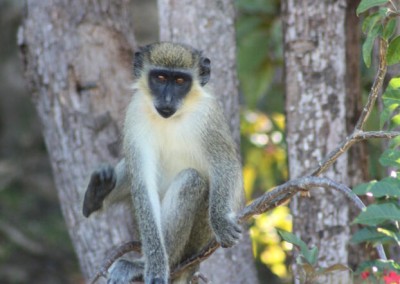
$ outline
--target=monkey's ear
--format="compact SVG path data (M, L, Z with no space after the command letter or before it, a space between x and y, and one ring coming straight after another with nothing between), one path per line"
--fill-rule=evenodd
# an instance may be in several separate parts
M139 78L141 74L143 67L143 53L140 51L136 52L135 52L134 56L133 65L133 73L135 77L135 78Z
M201 57L200 60L200 72L199 74L200 78L200 82L201 86L203 86L207 84L210 78L211 68L211 63L210 59L205 57Z

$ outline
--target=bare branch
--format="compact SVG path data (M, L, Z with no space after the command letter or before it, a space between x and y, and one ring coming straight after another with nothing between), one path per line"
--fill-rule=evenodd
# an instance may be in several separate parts
M362 132L358 132L357 135L355 135L354 139L357 139L358 141L362 140L373 139L392 139L398 136L400 136L400 132L398 131L370 131L366 132L360 131Z
M354 144L360 141L374 138L379 139L391 139L395 137L400 136L400 132L396 131L367 131L367 132L359 130L354 130L354 132L348 137L335 149L328 154L325 158L315 169L311 171L310 176L318 176L329 168L337 159L341 155L345 152Z
M388 42L380 36L379 41L379 67L377 75L374 81L366 104L355 127L355 131L359 130L363 130L366 122L372 110L376 100L381 90L386 73L387 69L387 64L386 57L388 46Z
M333 189L344 194L354 203L356 207L362 210L365 206L358 196L354 194L350 188L343 184L338 183L328 178L322 177L307 176L302 178L294 179L276 187L255 200L249 205L244 208L238 216L238 220L241 224L251 217L251 216L261 214L274 208L280 205L291 198L295 194L298 192L302 192L317 188ZM177 266L171 274L171 278L175 278L181 273L190 267L198 264L206 259L219 248L219 245L214 238L210 243L197 254L187 259ZM140 251L140 242L129 242L118 248L114 251L101 267L99 271L90 283L95 283L100 276L105 276L108 269L117 258L130 251L134 250L138 252ZM381 245L377 248L380 258L386 259L386 256Z
M192 283L199 283L197 282L201 279L205 284L210 283L207 277L203 274L199 272L196 272L193 276L191 284Z
M98 271L91 279L89 283L93 284L101 277L107 277L109 267L113 264L115 260L127 253L130 252L135 251L133 252L141 253L141 243L138 241L132 241L124 244L118 247L110 253L103 263L100 267Z
M191 267L198 264L206 259L214 253L220 246L216 241L214 238L208 245L201 250L198 254L191 257L186 260L185 260L177 266L171 274L171 278L175 278L181 274L182 272Z

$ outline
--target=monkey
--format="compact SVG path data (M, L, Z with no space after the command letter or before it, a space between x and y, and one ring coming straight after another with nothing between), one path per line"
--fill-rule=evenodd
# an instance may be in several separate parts
M122 284L143 277L145 284L189 283L198 266L183 273L175 279L170 279L170 271L183 260L197 253L214 238L224 249L237 244L241 237L242 229L237 221L236 214L243 204L243 184L241 166L239 155L218 99L206 85L209 81L211 72L211 61L200 51L188 45L168 42L159 42L144 46L134 54L133 67L134 82L132 99L127 108L123 134L123 158L114 169L111 165L101 167L92 173L85 195L83 205L83 215L89 217L92 213L119 201L130 200L138 226L142 247L143 257L133 262L125 259L119 259L109 268L108 284Z

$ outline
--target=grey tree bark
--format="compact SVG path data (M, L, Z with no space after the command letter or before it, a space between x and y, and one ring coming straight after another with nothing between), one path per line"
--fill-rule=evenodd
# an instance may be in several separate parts
M135 238L132 228L131 214L123 208L85 220L81 212L81 198L91 171L101 162L116 163L119 157L120 123L123 119L124 109L130 98L129 83L131 79L131 56L135 46L132 21L129 12L130 1L125 0L119 1L103 0L99 1L45 0L27 0L25 20L19 31L18 39L33 100L43 127L43 132L50 159L63 214L79 260L81 269L86 280L92 276L111 248Z
M334 149L347 135L346 122L346 95L350 95L350 89L346 89L346 76L354 76L346 66L346 33L345 28L347 0L331 1L309 0L303 1L285 0L282 4L284 28L285 58L286 76L285 80L286 90L287 136L290 177L295 178L307 173L313 165L317 165L320 160L330 151ZM319 265L325 267L337 263L347 264L349 256L347 247L350 236L349 204L344 196L322 189L317 191L313 191L310 198L294 197L291 203L291 207L294 223L293 231L308 244L319 248ZM325 175L340 183L349 184L350 180L348 173L350 168L347 154L343 154ZM348 273L342 273L327 279L323 283L351 283ZM352 26L347 28L357 28Z
M158 0L159 7L160 39L165 40L190 44L202 50L211 59L212 71L210 83L219 99L230 125L231 130L238 145L240 139L238 82L236 70L236 42L234 24L235 13L233 0L222 0L218 1L208 0L204 1L198 0L194 1L188 0L179 1L167 0ZM220 249L201 265L201 271L214 283L258 283L253 259L250 240L247 232L240 244L230 249Z
M18 38L33 100L43 126L43 131L64 216L85 278L92 276L110 249L138 237L133 230L131 214L126 208L116 208L111 212L84 219L81 212L81 199L91 171L102 162L115 164L120 157L120 131L126 106L130 99L131 58L136 46L131 15L132 3L128 0L117 1L27 0L25 20L19 31ZM239 141L239 109L235 59L235 42L233 1L208 1L175 5L171 2L159 1L161 30L161 39L185 42L204 50L211 58L213 66L212 79L231 126L235 139ZM251 252L250 242L247 236L241 245L229 250L219 250L202 268L207 276L215 283L257 283Z

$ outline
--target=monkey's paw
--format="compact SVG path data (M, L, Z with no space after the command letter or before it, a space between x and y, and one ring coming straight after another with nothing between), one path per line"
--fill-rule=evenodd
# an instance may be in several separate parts
M108 277L107 284L126 284L141 277L143 274L143 263L138 261L139 262L132 262L124 259L120 259L112 265L109 271L109 275Z
M91 213L100 209L105 198L113 189L116 183L116 175L115 171L113 167L109 165L105 165L94 171L91 176L90 181L85 194L83 205L83 214L85 217L89 217Z
M211 218L211 221L214 232L215 233L217 242L222 246L220 247L226 248L230 247L238 243L241 237L242 232L242 228L240 226L237 222L234 214L228 214L224 216L219 218Z

